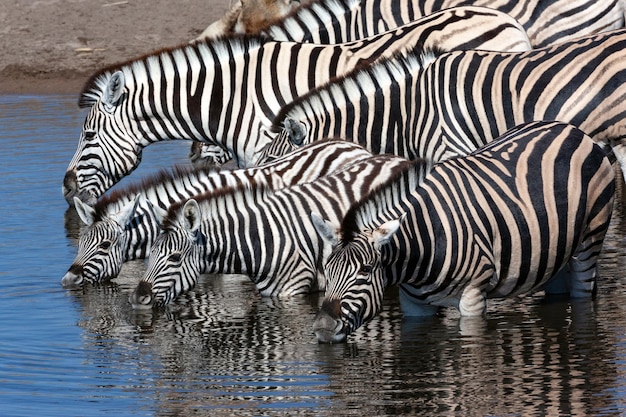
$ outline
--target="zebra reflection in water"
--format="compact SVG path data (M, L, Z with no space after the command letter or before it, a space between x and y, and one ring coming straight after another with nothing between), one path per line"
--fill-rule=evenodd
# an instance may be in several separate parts
M502 300L497 313L488 316L479 327L463 322L452 309L444 309L440 315L422 320L402 318L396 290L388 292L382 313L368 323L346 345L318 345L309 328L321 300L296 297L288 300L260 298L246 277L205 276L198 284L198 288L183 295L165 312L131 312L126 299L132 288L133 269L120 286L72 293L79 316L78 324L84 329L85 361L89 363L110 363L113 367L131 371L151 382L149 386L133 386L126 389L146 399L157 415L231 415L238 412L253 414L331 416L353 409L363 415L502 415L516 413L526 416L551 415L588 416L614 412L618 400L599 388L610 386L620 377L615 364L620 352L619 341L609 337L611 323L596 320L594 303L543 303L539 297L530 297L523 303L513 300Z

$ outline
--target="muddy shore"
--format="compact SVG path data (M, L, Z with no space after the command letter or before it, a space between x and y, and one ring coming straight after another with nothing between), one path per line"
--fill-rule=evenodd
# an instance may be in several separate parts
M199 35L209 24L223 16L230 6L230 0L130 0L126 1L104 0L19 0L0 2L0 48L2 55L0 62L0 94L29 94L78 93L89 76L101 68L137 57L152 51L185 43Z

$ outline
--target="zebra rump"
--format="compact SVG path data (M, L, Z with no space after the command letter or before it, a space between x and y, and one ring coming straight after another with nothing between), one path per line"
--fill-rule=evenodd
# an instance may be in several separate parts
M585 134L573 126L555 122L532 122L512 129L501 138L465 157L455 158L430 167L422 160L353 206L339 226L313 215L318 232L327 243L334 246L324 269L328 282L326 296L313 326L319 342L338 342L380 312L384 287L401 284L401 301L407 315L433 314L437 306L454 306L464 316L478 316L486 311L486 299L510 297L535 291L556 280L565 285L571 297L591 297L596 290L597 262L612 213L615 183L613 170L603 151Z
M97 284L117 277L125 261L145 258L155 238L159 232L163 217L170 205L195 195L225 187L256 182L265 184L268 188L275 189L313 180L361 160L371 157L371 153L354 143L338 140L326 140L292 153L277 161L254 168L218 172L205 169L192 169L188 167L176 167L149 177L142 181L116 191L100 199L93 208L77 200L75 206L81 219L87 226L80 234L77 254L71 266L62 279L62 285L67 288L74 288L87 283Z

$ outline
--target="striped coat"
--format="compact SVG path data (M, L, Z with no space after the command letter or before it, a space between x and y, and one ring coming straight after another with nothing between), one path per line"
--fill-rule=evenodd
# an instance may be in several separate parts
M170 171L164 171L101 198L93 208L77 200L76 209L86 226L79 238L77 255L62 280L62 286L73 289L86 283L98 284L116 277L126 261L145 258L160 230L163 218L170 205L204 192L238 185L243 186L259 182L271 189L277 189L322 177L353 163L371 157L370 153L358 145L343 141L327 140L305 147L274 162L253 168L217 172L203 169L175 168Z
M380 311L384 287L403 284L404 301L412 300L414 309L407 314L432 312L432 306L455 306L463 316L481 315L485 310L487 298L509 297L537 290L556 276L559 271L564 274L569 270L568 284L571 297L589 297L595 292L598 258L611 217L615 185L612 168L603 151L585 134L572 126L555 122L534 122L512 129L500 139L468 156L456 158L437 164L431 170L421 159L412 167L355 205L344 218L340 227L314 216L319 233L334 248L325 267L328 282L326 296L314 326L318 339L325 342L340 341Z
M299 95L355 68L396 52L424 45L452 49L460 44L498 50L503 49L526 50L530 47L526 34L517 22L502 13L482 8L461 8L447 10L374 37L346 44L320 45L271 41L261 37L233 37L198 43L155 53L96 73L87 83L81 95L80 106L91 108L85 121L77 149L64 177L63 190L67 202L73 205L73 196L91 203L126 175L132 172L140 162L142 149L152 143L164 140L197 140L218 145L233 157L239 167L254 165L257 151L269 141L263 133L279 109ZM433 29L444 27L457 37L445 36Z

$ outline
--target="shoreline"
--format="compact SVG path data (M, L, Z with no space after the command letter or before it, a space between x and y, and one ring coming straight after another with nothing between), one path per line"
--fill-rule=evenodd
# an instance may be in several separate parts
M89 76L90 75L78 75L69 78L58 75L53 75L44 77L30 77L26 76L22 78L6 78L0 77L0 95L43 95L66 94L74 94L78 96Z

